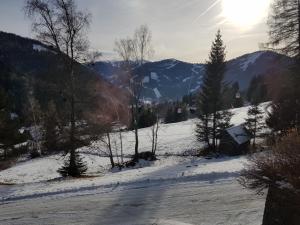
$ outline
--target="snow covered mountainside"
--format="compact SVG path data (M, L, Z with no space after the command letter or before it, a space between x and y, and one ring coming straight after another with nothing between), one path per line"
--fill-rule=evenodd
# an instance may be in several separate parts
M8 194L2 195L0 190L0 200L30 195L38 195L50 192L71 192L74 188L78 189L90 187L107 186L114 184L151 181L185 179L208 181L212 179L225 179L232 177L236 177L246 161L245 157L222 158L215 160L210 160L199 158L178 156L183 154L195 152L201 146L197 143L194 132L196 125L196 119L183 122L171 124L162 124L159 130L158 147L157 153L160 160L153 163L140 164L135 170L126 170L119 172L109 170L109 158L105 157L105 144L102 142L96 142L90 147L85 147L80 149L89 168L88 174L97 178L82 180L72 180L61 182L56 180L60 178L60 174L56 172L63 162L63 156L57 155L21 162L9 169L0 172L0 183L26 184L35 188L17 188ZM151 150L151 128L145 128L140 130L140 151L147 151ZM130 131L124 133L123 141L124 153L127 158L133 154L134 144L134 134ZM243 123L247 115L248 106L231 110L234 114L231 122L236 125ZM268 110L269 103L264 103L260 105L264 111ZM117 142L117 136L112 135L112 143ZM45 181L54 181L45 185Z
M200 88L202 82L202 78L204 74L204 64L195 64L179 61L175 59L169 59L156 62L148 62L134 72L139 76L143 83L143 97L152 100L162 99L166 100L171 99L175 100L179 99L183 96L196 91ZM240 86L241 90L246 90L254 76L271 76L275 72L283 71L290 62L290 59L286 57L270 51L259 51L236 58L228 61L225 77L226 82L231 83L238 82ZM96 62L92 67L103 77L111 82L120 86L124 86L119 78L121 62Z
M62 179L56 171L62 164L64 158L60 155L56 155L19 162L14 167L0 172L0 224L6 225L11 224L19 225L28 224L98 224L127 225L151 225L155 224L164 225L221 225L235 225L242 224L257 225L261 224L265 198L264 196L258 196L244 189L236 180L247 161L246 156L232 157L223 157L216 159L208 159L189 156L183 157L178 155L188 151L192 151L199 147L194 136L194 132L196 120L189 120L184 122L169 124L162 124L159 131L158 156L159 160L152 162L142 162L133 169L115 170L109 170L109 159L101 154L104 147L100 142L95 142L91 148L80 148L81 153L89 168L88 173L89 177L80 179ZM150 128L140 129L140 151L150 150ZM244 122L249 107L232 109L234 116L231 122L236 125ZM124 132L124 150L127 157L133 152L133 132ZM267 112L269 103L264 103L260 107Z

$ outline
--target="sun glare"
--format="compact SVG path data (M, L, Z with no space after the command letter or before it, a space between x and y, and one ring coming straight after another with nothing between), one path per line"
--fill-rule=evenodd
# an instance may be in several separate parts
M264 17L266 17L268 9L270 4L270 0L223 0L222 3L222 16L229 22L243 29L247 29L252 27L254 25L261 21Z

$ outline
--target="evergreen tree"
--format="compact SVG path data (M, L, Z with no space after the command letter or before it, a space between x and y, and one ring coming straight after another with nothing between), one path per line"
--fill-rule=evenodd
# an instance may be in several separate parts
M145 106L147 107L143 106L140 109L139 115L138 126L140 128L144 128L149 127L156 123L156 116L154 112L151 107Z
M233 85L229 86L226 85L224 88L223 93L223 109L238 108L243 106L244 104L243 96L242 95L240 91L238 82L235 82Z
M253 103L255 101L259 103L261 103L269 100L268 96L267 87L265 83L264 78L261 76L256 76L254 77L253 77L250 83L250 85L247 91L247 100L251 103Z
M251 134L253 139L253 147L255 147L256 143L256 138L259 137L260 133L264 127L263 118L263 112L259 107L258 103L257 102L250 106L250 107L247 113L248 117L247 116L245 125L248 130Z
M233 107L236 108L242 107L244 106L244 102L243 97L242 95L239 87L239 83L237 82L236 82L232 85L233 95L234 93L233 98Z
M48 109L46 113L44 113L43 125L44 129L44 144L45 152L42 153L49 153L54 152L58 150L58 129L57 131L58 125L58 119L54 102L51 101L48 105Z
M0 139L1 149L3 149L3 159L5 160L9 155L9 150L13 150L14 149L14 145L20 142L21 142L22 136L19 132L18 130L19 126L19 121L17 117L14 117L10 110L9 98L8 97L4 91L4 90L0 88Z
M164 123L175 123L185 121L188 119L188 112L187 107L185 104L178 102L177 102L172 105L168 107L164 121L166 122Z
M269 115L266 122L271 129L276 132L278 131L282 134L286 134L289 129L293 128L300 129L300 87L300 78L299 74L300 68L300 14L300 7L299 0L275 0L273 4L273 9L268 23L270 30L269 34L270 38L268 45L278 51L294 58L294 62L290 69L289 73L284 76L285 80L283 81L279 91L279 95L272 101L272 111Z
M219 30L212 45L212 46L208 61L205 68L205 73L198 101L198 117L200 121L197 125L196 130L196 134L198 141L206 143L208 148L215 152L217 151L218 139L220 135L229 125L231 114L220 110L224 109L223 108L223 99L222 94L224 89L224 85L223 80L226 69L225 56L225 46L223 45L222 36Z
M70 154L70 159L66 160L64 163L64 165L57 171L64 177L70 176L73 177L79 177L84 174L87 170L87 167L85 162L83 161L78 152L75 152L75 154Z
M33 30L42 43L54 46L57 56L62 60L64 68L68 73L68 82L65 94L66 94L69 105L69 120L70 124L69 135L69 146L70 159L68 168L61 168L63 169L67 169L67 174L77 176L77 172L82 171L78 168L75 168L77 164L76 161L76 143L79 139L76 137L77 131L76 122L78 115L78 95L76 91L80 85L78 85L78 73L76 70L76 65L78 61L84 61L88 47L86 36L86 32L90 22L90 14L80 10L78 10L76 2L73 0L63 1L27 0L24 7L26 15L32 20ZM73 168L73 172L69 171Z
M174 113L174 109L173 106L168 106L164 121L166 123L174 123L175 121Z

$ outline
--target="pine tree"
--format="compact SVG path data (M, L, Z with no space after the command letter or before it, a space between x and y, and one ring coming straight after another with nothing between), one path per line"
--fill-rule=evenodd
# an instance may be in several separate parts
M168 106L166 114L164 120L165 123L174 123L175 121L174 111L174 107L172 106Z
M251 134L253 139L253 146L255 149L256 143L256 138L259 137L260 133L264 127L263 118L263 112L259 107L258 103L256 102L252 105L251 105L247 113L248 117L247 116L245 125L248 130Z
M298 131L300 127L300 78L299 74L300 64L300 10L300 5L299 0L275 0L273 4L273 9L269 21L269 26L270 30L269 33L270 39L269 46L282 53L293 57L294 62L289 71L289 73L284 76L285 80L283 81L279 91L279 95L273 100L272 107L272 111L269 115L266 122L269 127L275 132L279 132L282 134L286 134L289 129L296 128Z
M83 175L84 175L87 170L87 167L85 162L83 161L78 152L75 152L75 154L69 154L69 159L64 162L64 165L57 171L64 177L70 176L73 177L79 177Z
M44 129L44 142L45 152L43 153L50 153L58 150L58 133L57 129L58 125L58 119L55 105L53 101L51 101L48 105L48 109L46 113L44 113L43 125Z
M244 103L243 97L242 97L238 82L236 82L232 85L233 95L234 93L233 100L233 107L236 108L243 107Z
M23 136L19 133L18 129L20 124L18 118L12 118L10 103L9 99L7 95L4 90L0 88L0 141L1 149L3 149L3 159L5 160L9 155L9 150L13 150L14 149L14 145L20 142Z
M219 30L212 45L211 50L208 61L205 68L205 72L201 89L198 100L198 117L200 121L197 125L196 130L196 134L198 141L206 143L208 148L215 152L217 151L218 139L223 131L225 129L229 126L229 122L231 117L230 113L222 111L223 107L223 101L222 94L224 89L224 85L223 80L226 69L225 56L225 46L223 45L222 36Z

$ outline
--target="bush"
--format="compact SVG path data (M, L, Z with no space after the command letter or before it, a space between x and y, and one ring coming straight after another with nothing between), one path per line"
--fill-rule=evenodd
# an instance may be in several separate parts
M117 165L119 168L128 167L126 168L131 167L135 167L136 165L139 161L139 160L152 161L158 160L157 159L154 153L153 153L149 151L145 152L140 152L138 155L138 157L134 156L133 157L130 161L125 162L124 165Z
M249 188L254 189L259 189L261 190L270 186L279 186L285 184L294 186L292 187L300 190L300 135L295 131L290 131L287 135L276 141L275 145L273 146L271 151L265 152L258 154L253 155L250 159L250 163L244 171L243 169L240 180L241 184Z
M186 106L182 104L175 104L177 105L172 105L168 107L164 120L165 123L175 123L185 121L188 119L188 111Z

